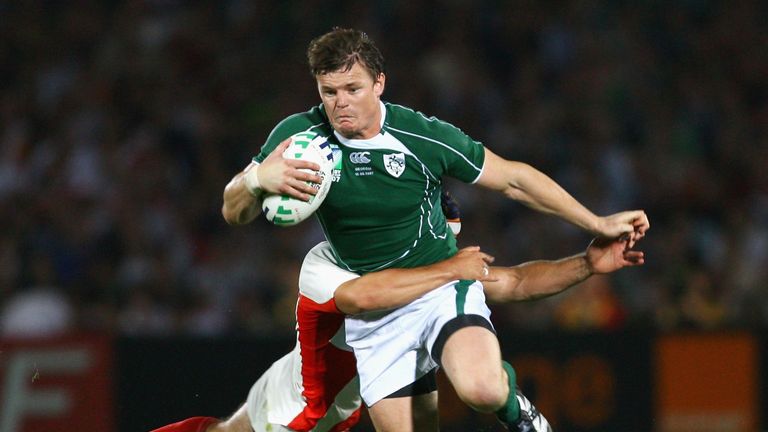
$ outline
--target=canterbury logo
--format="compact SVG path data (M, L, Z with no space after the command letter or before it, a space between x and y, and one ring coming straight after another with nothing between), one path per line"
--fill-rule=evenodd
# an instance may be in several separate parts
M369 157L370 153L370 152L365 151L363 152L352 152L350 155L350 161L355 164L370 163L371 161Z

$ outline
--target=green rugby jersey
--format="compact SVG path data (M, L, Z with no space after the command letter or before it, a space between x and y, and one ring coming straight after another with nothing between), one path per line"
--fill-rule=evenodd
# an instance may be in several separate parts
M321 104L306 112L292 115L276 125L255 160L260 163L281 141L300 131L312 131L327 137L330 144L338 146L341 154L328 195L316 214L339 263L348 270L364 273L391 267L405 268L426 265L448 258L457 252L455 237L449 232L440 204L442 177L449 176L470 184L479 179L484 161L484 147L450 124L395 104L382 103L383 121L381 132L370 140L347 139L333 131Z

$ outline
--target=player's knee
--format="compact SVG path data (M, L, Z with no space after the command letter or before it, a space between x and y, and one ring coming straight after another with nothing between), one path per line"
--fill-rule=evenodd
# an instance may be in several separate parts
M462 389L457 389L457 393L462 400L469 406L477 411L485 413L491 413L496 411L503 407L507 400L509 393L508 386L504 385L506 383L491 384L483 383L478 381L469 385Z

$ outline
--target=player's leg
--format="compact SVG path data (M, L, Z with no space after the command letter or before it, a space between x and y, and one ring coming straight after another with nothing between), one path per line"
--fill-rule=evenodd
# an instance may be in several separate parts
M485 304L481 284L462 281L456 284L456 294L453 302L445 302L437 312L436 327L440 330L429 335L432 358L441 365L460 398L475 410L487 413L495 412L501 421L508 427L514 430L543 432L551 430L548 423L517 389L515 372L509 364L502 361L499 344L490 321L490 312Z
M438 411L438 399L435 375L435 369L415 382L406 386L374 404L368 408L369 415L373 424L378 432L430 432L439 430Z
M442 350L441 363L444 371L460 399L476 411L490 413L498 410L508 401L510 392L508 380L501 363L501 355L499 345L494 333L485 327L475 326L470 326L459 329L448 337Z
M516 375L511 365L501 360L498 342L493 333L482 327L465 327L448 338L442 353L442 364L447 377L454 387L458 396L471 407L478 411L488 413L494 412L502 423L510 429L516 431L550 432L551 428L548 422L519 390L516 385Z

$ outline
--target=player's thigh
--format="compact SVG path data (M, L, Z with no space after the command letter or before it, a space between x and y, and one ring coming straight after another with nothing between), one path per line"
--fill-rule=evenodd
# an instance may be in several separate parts
M437 390L430 393L420 395L392 398L384 398L368 408L369 415L377 432L431 432L439 430L438 404Z
M485 327L477 326L462 327L448 337L442 350L441 363L444 371L460 398L467 402L481 404L492 403L501 399L505 400L508 393L508 386L501 363L501 354L499 344L495 334Z

